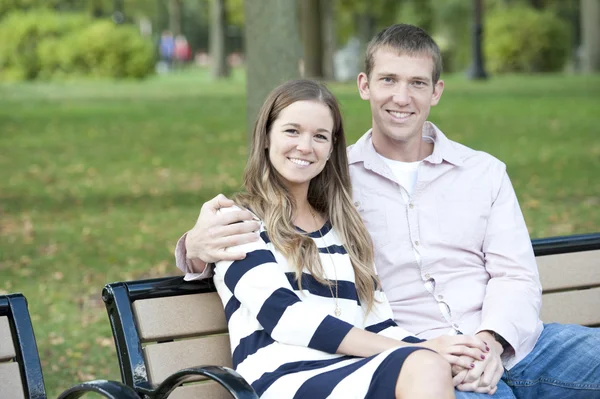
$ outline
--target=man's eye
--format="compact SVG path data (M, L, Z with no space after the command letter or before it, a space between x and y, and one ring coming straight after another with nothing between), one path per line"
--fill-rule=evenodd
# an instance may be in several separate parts
M426 82L420 81L415 81L413 84L418 87L426 86Z
M393 81L393 79L389 77L383 77L381 80L386 83L392 83Z

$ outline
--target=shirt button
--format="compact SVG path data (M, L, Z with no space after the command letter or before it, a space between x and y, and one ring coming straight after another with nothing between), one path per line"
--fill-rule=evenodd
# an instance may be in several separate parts
M444 299L443 295L438 295L437 297L439 300L443 300Z
M427 272L424 276L425 279L428 280L431 278L430 274L428 273Z
M415 208L414 207L414 206L411 202L409 205L410 210L411 209Z
M415 241L415 246L419 246L419 241Z
M357 202L354 202L354 204L356 207L360 206L360 202L359 201L355 201Z
M457 329L458 330L459 329L459 325L455 323L454 325L453 323L453 328Z

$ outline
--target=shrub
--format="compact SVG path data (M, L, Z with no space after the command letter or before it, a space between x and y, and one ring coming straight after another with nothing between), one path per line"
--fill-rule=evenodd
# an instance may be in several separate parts
M34 79L39 75L41 65L38 52L38 47L40 43L46 40L52 41L65 36L69 33L85 26L92 21L86 15L72 14L60 14L47 10L34 10L32 11L16 11L8 14L0 22L0 80L10 78L19 80Z
M48 79L73 75L116 78L143 78L152 72L154 63L153 43L142 38L135 27L128 25L118 25L106 20L93 20L85 14L59 13L43 10L24 12L14 12L5 17L0 23L0 80L19 80Z
M568 25L550 11L539 11L524 7L513 7L492 11L486 16L484 48L486 58L487 68L492 72L498 73L507 72L548 72L561 70L564 66L569 52L570 42Z
M152 42L144 39L140 36L135 27L128 25L116 25L109 21L97 21L84 29L70 34L63 42L64 49L58 53L63 65L63 69L73 73L98 77L125 78L129 77L141 78L146 76L152 72L154 64L154 52Z

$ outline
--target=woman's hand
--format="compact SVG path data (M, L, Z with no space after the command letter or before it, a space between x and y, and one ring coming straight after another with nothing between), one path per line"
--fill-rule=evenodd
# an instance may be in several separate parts
M464 335L457 335L453 336L441 336L415 345L431 349L437 352L445 358L451 365L459 366L465 369L471 369L475 367L475 361L480 361L485 359L490 349L484 341L476 337Z

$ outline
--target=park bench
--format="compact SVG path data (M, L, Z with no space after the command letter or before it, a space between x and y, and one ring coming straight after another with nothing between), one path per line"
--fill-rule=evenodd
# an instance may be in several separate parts
M226 323L221 301L211 280L185 282L181 276L155 279L113 283L105 286L103 295L113 332L123 382L135 388L137 392L162 396L181 383L186 372L176 373L181 369L188 369L202 365L218 365L231 367L231 356ZM600 233L584 235L534 240L533 244L539 266L542 284L544 288L542 314L542 321L547 322L576 323L591 326L600 326L600 261ZM231 398L230 392L236 398L257 398L250 388L239 376L225 368L216 368L222 373L216 376L205 374L219 383L203 381L183 385L174 389L170 399L200 398L205 399L220 399Z
M22 294L17 293L6 295L0 295L0 399L47 399L39 355L26 299ZM119 382L102 380L97 380L79 384L68 389L60 395L58 399L73 399L78 398L88 392L95 392L107 398L114 399L134 399L139 398L133 389Z

